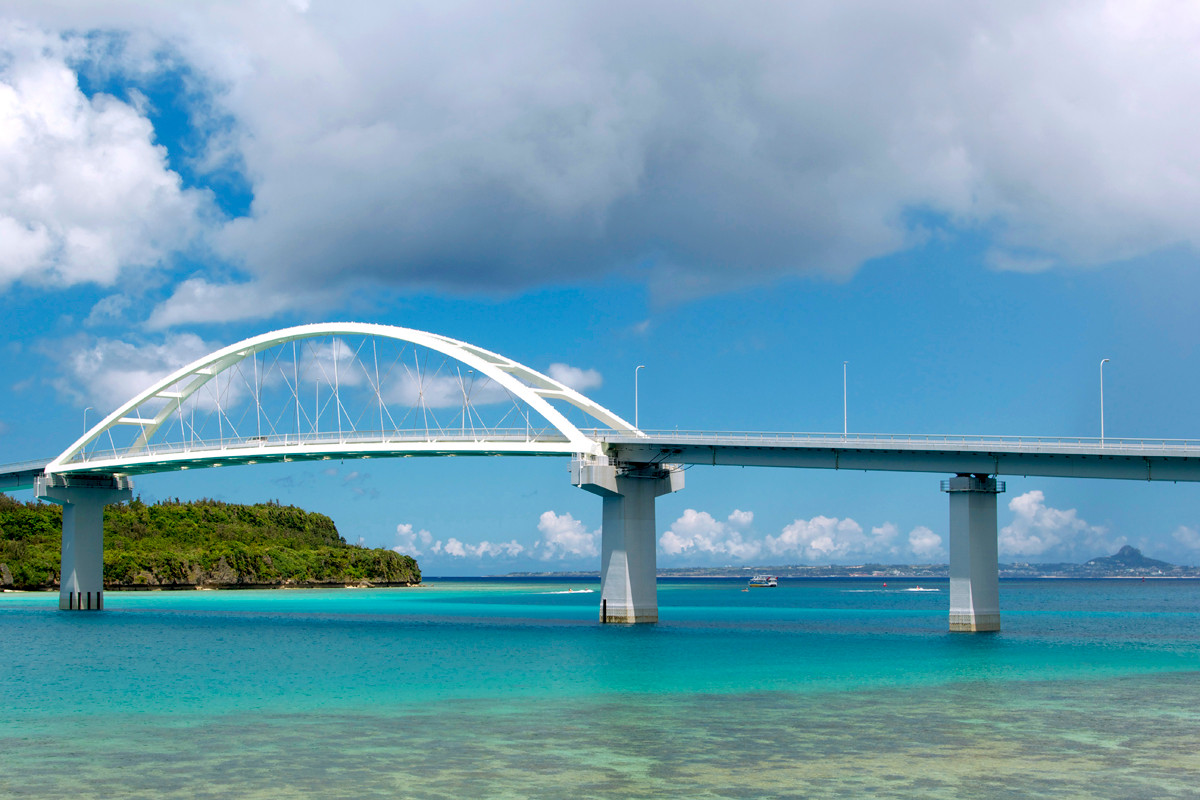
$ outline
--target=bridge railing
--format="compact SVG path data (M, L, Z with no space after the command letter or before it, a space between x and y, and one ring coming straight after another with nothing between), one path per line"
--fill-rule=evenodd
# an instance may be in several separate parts
M260 435L187 442L153 443L137 449L93 449L79 454L67 463L74 464L122 459L142 459L192 454L211 454L216 452L233 451L243 454L261 451L269 454L272 450L327 446L344 446L351 449L360 445L451 444L558 444L570 441L555 428L531 429L499 429L467 428L462 430L421 430L369 431Z
M1073 450L1086 449L1109 450L1200 451L1200 439L1059 437L955 434L816 433L806 432L716 431L681 430L643 430L641 436L616 431L597 431L593 433L599 441L609 443L634 443L650 441L662 441L689 444L719 444L779 446L845 446L860 447L911 446L952 447L956 449L986 449L990 447L1007 450L1032 449L1054 449Z
M43 458L0 465L0 473L13 473L24 472L42 469L54 459L48 458Z
M0 490L8 490L30 488L34 485L35 479L43 473L45 466L53 459L39 459L0 465Z
M941 434L813 433L793 432L671 430L632 432L594 429L586 432L596 441L608 444L656 443L706 445L883 448L1030 452L1167 453L1200 457L1200 440L1157 438L1108 438ZM561 444L569 440L555 428L435 429L258 435L246 437L171 443L153 443L139 449L92 449L73 458L68 465L127 460L142 461L190 454L207 455L225 451L247 456L258 450L268 455L308 447L343 447L350 451L359 446L424 445ZM46 461L29 462L28 468L42 468ZM23 465L12 465L8 469L13 472Z

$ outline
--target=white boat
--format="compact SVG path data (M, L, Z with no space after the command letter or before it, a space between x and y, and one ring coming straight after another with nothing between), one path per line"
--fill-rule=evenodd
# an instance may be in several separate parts
M755 575L750 581L750 587L768 587L773 588L778 586L778 578L774 576L760 575Z

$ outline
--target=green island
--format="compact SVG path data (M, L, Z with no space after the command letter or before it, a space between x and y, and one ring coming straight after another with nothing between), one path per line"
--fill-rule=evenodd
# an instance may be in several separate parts
M104 518L104 584L106 589L257 588L331 586L398 586L420 584L420 570L414 558L386 549L370 549L346 543L328 516L273 502L243 506L205 499L192 502L169 500L149 505L139 499L106 507ZM0 589L47 590L59 587L62 507L38 502L20 502L0 493Z

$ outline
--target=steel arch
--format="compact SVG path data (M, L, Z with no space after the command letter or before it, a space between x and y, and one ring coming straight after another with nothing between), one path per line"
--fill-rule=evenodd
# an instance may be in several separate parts
M90 472L134 474L242 463L340 458L360 458L419 455L601 455L601 444L585 434L549 402L553 400L570 403L608 430L639 434L630 423L570 387L516 361L474 345L437 334L395 326L367 323L342 322L302 325L258 335L213 352L170 374L117 408L47 465L46 474ZM313 338L343 335L385 338L424 347L455 360L491 379L542 416L557 432L557 437L523 441L510 436L437 437L423 441L346 441L339 432L338 440L267 446L260 436L253 442L164 455L149 452L148 443L161 426L196 392L231 367L274 346ZM142 430L135 443L124 453L100 459L88 457L85 448L116 427L133 425ZM163 402L155 417L128 416L150 399Z

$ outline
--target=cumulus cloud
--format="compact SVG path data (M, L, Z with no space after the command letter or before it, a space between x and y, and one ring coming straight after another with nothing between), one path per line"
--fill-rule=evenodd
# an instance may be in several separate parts
M871 545L873 536L877 541L886 542L895 536L895 526L886 526L874 529L871 535L866 534L860 524L849 518L842 519L817 516L809 520L797 519L785 527L777 537L767 536L765 540L767 551L774 555L795 557L805 561L817 561L829 563L858 555L874 554ZM884 551L890 549L885 544Z
M428 553L436 555L442 552L442 542L434 539L431 533L425 529L415 530L413 525L408 522L397 525L395 538L396 544L391 549L399 553L415 557L419 557Z
M56 388L77 403L90 405L105 415L167 375L215 349L198 336L188 333L180 333L155 342L133 342L117 339L81 335L69 340L52 343L45 352L57 362L59 374L52 381Z
M675 557L697 555L745 560L756 558L762 551L762 542L745 538L742 530L753 521L753 513L736 510L731 513L726 521L718 521L707 512L687 509L660 538L659 547L666 556Z
M474 545L465 543L454 537L450 537L446 541L442 551L447 555L462 558L470 558L481 559L487 557L502 557L515 558L525 552L526 548L515 540L501 543L493 543L485 540Z
M943 547L942 537L938 535L925 526L918 526L911 531L908 537L909 547L913 554L919 558L925 559L939 557L946 558L946 553Z
M736 509L728 516L728 522L732 525L738 528L745 528L752 524L754 517L753 512Z
M362 284L468 292L512 290L618 272L647 282L662 296L685 297L797 274L850 275L863 261L911 246L936 230L989 234L994 268L1025 271L1130 258L1200 241L1200 73L1191 66L1200 31L1200 11L1191 3L837 3L691 3L682 17L674 5L624 2L512 5L434 2L333 4L207 3L180 14L175 4L12 0L8 13L50 31L135 31L129 42L105 52L110 70L146 70L146 51L166 50L189 71L197 109L230 122L209 134L207 158L240 163L254 195L249 214L211 229L214 245L272 300L259 305L233 302L219 310L229 318L262 315ZM154 263L190 236L201 200L178 186L136 105L103 96L83 98L62 55L14 42L10 24L4 82L10 130L21 135L4 168L30 173L0 185L50 188L5 193L0 219L0 280L12 282L48 265L47 280L111 282L122 265ZM159 328L196 318L194 298L207 291L237 300L235 288L197 283L180 289L151 319ZM41 97L57 127L38 123L32 97ZM120 158L102 164L94 157L104 143Z
M393 550L416 557L425 555L446 556L455 558L481 560L487 558L516 558L527 552L526 548L515 540L495 543L485 540L472 544L451 536L444 541L435 537L428 531L423 529L417 530L410 522L397 525Z
M184 188L179 175L168 167L166 149L156 144L153 126L138 106L104 93L86 97L68 60L86 56L87 41L43 32L17 22L0 19L0 290L17 281L43 286L65 286L85 282L111 285L130 268L154 267L189 245L201 230L211 202L208 193Z
M539 518L538 529L541 534L541 538L534 548L538 558L546 561L572 558L595 557L599 555L600 531L589 532L581 521L574 519L570 513L559 515L552 511L545 511Z
M735 510L722 522L707 512L689 509L659 538L660 551L668 558L702 558L711 562L729 560L743 561L766 560L829 564L852 561L906 561L913 557L925 561L945 558L942 538L927 527L917 526L904 538L895 523L886 522L867 531L856 520L817 516L807 520L798 519L785 526L777 536L754 537L748 531L754 520L753 512Z
M603 381L601 373L594 369L584 369L561 363L552 363L549 367L547 373L549 377L571 388L581 392L589 389L601 387Z
M565 561L573 559L593 559L599 556L600 531L588 531L584 525L568 513L560 515L551 510L540 515L537 527L541 537L532 547L526 547L514 539L504 542L481 541L472 543L453 536L443 540L435 538L429 531L415 529L413 525L406 523L397 526L395 551L415 556L430 555L473 560L496 559L513 559L524 556L544 561Z
M1014 514L1013 522L999 530L999 551L1001 555L1053 557L1057 558L1092 557L1098 553L1111 553L1127 542L1126 537L1113 537L1105 527L1091 525L1079 517L1075 509L1060 510L1046 505L1044 493L1040 490L1033 490L1013 498L1007 506Z

